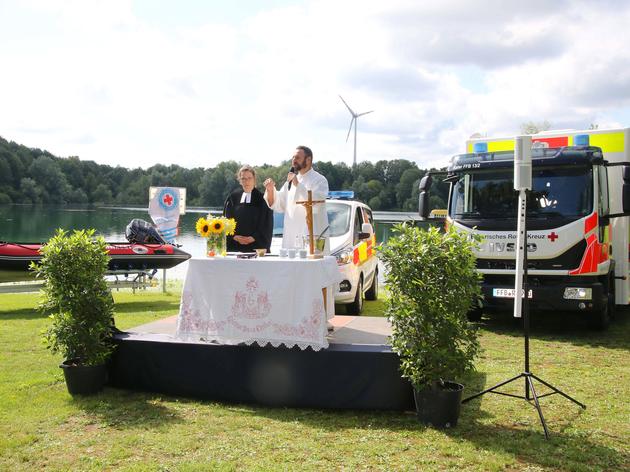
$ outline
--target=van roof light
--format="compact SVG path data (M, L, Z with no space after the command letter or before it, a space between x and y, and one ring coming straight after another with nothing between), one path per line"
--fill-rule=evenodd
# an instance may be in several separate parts
M473 144L473 152L476 153L486 153L488 150L488 143L486 142L477 142Z
M589 146L589 135L587 134L580 134L574 136L574 145L577 146Z
M345 190L343 191L329 191L328 196L329 199L335 199L350 200L354 198L354 191L349 190Z

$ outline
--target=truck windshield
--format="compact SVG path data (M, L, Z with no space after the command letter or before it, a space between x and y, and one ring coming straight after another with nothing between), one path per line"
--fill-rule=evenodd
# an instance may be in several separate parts
M532 175L532 191L528 193L527 206L527 217L549 218L554 217L573 218L585 216L592 212L593 200L592 169L588 167L546 167L533 168ZM518 202L518 194L513 188L513 168L500 169L495 168L467 172L459 174L459 179L453 184L448 214L454 219L516 218Z

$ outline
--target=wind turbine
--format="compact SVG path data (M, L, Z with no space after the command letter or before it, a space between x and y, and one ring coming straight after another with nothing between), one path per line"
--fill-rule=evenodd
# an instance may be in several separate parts
M373 110L361 113L355 113L341 96L342 95L338 95L351 114L352 118L346 140L347 143L354 123L354 149L353 164L353 168L356 167L357 160L356 159L357 137L357 125L358 117L368 114L373 112Z

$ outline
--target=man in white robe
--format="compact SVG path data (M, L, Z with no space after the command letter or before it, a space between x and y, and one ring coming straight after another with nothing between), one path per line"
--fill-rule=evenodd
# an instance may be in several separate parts
M312 168L313 160L312 150L305 146L298 146L292 159L292 170L288 174L286 180L278 191L275 187L275 183L271 178L264 180L265 192L264 197L271 209L278 212L284 213L284 223L282 247L287 248L302 247L308 234L305 206L295 202L308 200L308 191L312 190L312 200L324 200L324 202L313 204L313 233L316 240L321 233L325 241L324 254L329 256L330 248L328 234L328 220L325 201L328 195L329 188L327 179Z

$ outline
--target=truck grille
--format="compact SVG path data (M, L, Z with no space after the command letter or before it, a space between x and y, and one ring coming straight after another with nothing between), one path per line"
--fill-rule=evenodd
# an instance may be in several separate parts
M551 259L537 259L529 258L527 262L528 269L549 270L571 270L579 267L582 258L586 249L586 242L583 238L581 241L559 256ZM511 259L493 259L481 258L477 260L477 269L515 270L515 260Z

